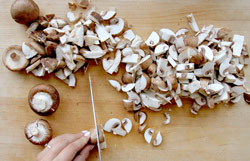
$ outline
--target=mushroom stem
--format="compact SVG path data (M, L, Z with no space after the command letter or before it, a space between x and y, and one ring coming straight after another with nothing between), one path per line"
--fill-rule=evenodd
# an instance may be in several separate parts
M35 128L30 129L30 132L32 136L39 136L39 132L38 128L34 127Z

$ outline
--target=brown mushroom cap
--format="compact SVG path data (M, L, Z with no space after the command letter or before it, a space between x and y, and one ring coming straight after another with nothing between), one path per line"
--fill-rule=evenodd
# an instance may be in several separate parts
M32 0L17 0L12 4L11 9L11 15L14 20L18 23L23 24L27 24L37 19L39 15L40 10L39 9L38 5Z
M94 128L90 129L90 141L88 141L92 144L96 144L97 142L97 137L96 130L97 129ZM100 125L97 126L99 138L99 143L101 143L105 141L104 138L105 140L103 129L104 128Z
M8 47L6 51L2 56L2 60L5 67L12 71L19 71L25 68L26 68L29 63L29 62L25 57L22 51L22 47L17 45L13 45L13 46Z
M55 87L51 86L53 85L44 84L40 84L35 86L29 91L28 100L29 104L32 110L39 115L40 115L44 116L49 115L53 113L57 110L58 106L59 106L60 100L59 94ZM39 100L37 101L43 102L46 107L42 108L44 109L39 109L39 107L35 107L34 104L33 100L34 96L36 96L37 92L39 94L43 94L50 97L52 101L51 105L46 104L48 103L47 101L42 98L38 98Z
M43 145L47 143L51 140L52 136L52 129L50 125L47 120L42 119L38 119L34 121L29 123L26 125L24 130L26 138L32 143L36 145Z

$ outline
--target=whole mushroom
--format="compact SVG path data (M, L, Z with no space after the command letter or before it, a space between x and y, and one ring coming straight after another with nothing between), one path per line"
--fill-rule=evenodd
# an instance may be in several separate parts
M54 113L57 109L59 105L60 99L59 94L55 87L51 86L53 85L44 84L40 84L35 86L30 90L28 97L28 101L30 106L33 111L39 115L45 116Z
M42 119L38 119L34 121L29 123L26 125L24 130L26 138L32 143L36 145L44 145L50 141L52 137L52 129L50 125L47 120Z
M25 68L26 68L29 63L29 62L26 58L22 51L22 47L17 45L13 45L13 46L8 47L6 51L2 56L2 61L6 68L12 71L19 71Z
M14 20L18 23L23 24L28 24L33 21L37 19L39 17L39 13L40 11L38 5L32 0L17 0L12 4L11 9L11 15Z

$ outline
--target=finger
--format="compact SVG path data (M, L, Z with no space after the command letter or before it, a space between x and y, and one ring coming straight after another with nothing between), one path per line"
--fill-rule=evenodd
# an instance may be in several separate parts
M88 142L90 138L90 132L88 132L83 135L85 136L83 136L67 146L68 147L64 148L54 160L55 161L68 161L73 159L77 152L81 150Z
M94 147L94 145L88 145L86 146L85 146L75 158L73 161L85 161L88 157L90 152Z
M57 137L51 140L48 144L50 147L51 148L47 147L38 155L38 158L40 158L48 160L53 160L66 146L80 138L84 135L84 132L86 133L86 131L83 131L82 133L72 134L64 134Z

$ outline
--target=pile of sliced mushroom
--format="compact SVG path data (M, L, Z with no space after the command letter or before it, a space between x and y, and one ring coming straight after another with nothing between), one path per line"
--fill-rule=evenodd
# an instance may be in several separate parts
M20 46L10 47L3 58L3 62L7 68L14 71L21 70L26 68L27 73L32 73L36 76L41 77L48 73L54 73L56 77L62 80L70 86L74 87L76 83L75 73L80 69L86 69L90 59L101 60L103 68L107 73L112 74L117 73L121 63L125 64L126 70L121 79L121 82L116 80L109 80L110 84L118 91L126 92L129 98L122 100L125 108L128 112L137 111L144 107L154 111L161 111L163 105L175 102L179 108L182 106L182 97L192 98L193 102L191 109L192 114L197 114L201 107L206 105L210 108L214 108L216 104L233 102L234 103L239 102L243 94L247 102L250 102L250 95L245 86L246 81L243 69L245 65L249 64L249 56L247 50L247 46L244 41L244 36L236 34L230 37L230 30L226 28L217 28L212 25L204 26L200 29L197 24L193 14L187 15L188 22L191 29L182 28L175 32L166 28L160 29L160 32L153 31L145 42L144 42L140 36L135 34L124 19L116 16L116 10L103 11L100 13L96 12L94 8L89 8L86 15L78 14L75 10L77 5L86 9L89 3L87 0L78 0L77 3L73 2L69 2L68 4L71 11L67 12L67 20L57 17L53 14L42 16L36 21L31 24L26 32L34 42L28 43L24 43ZM116 129L110 125L105 125L104 130L120 135L125 135L130 131L128 127L121 128L121 124L127 123L126 119L121 122L118 119L110 121L118 123ZM143 132L146 126L143 112L139 112L139 132ZM162 138L159 132L153 144L157 146ZM170 124L170 115L166 113L165 115L167 119L163 124ZM147 134L153 133L153 129L147 129ZM148 135L144 138L148 141Z

